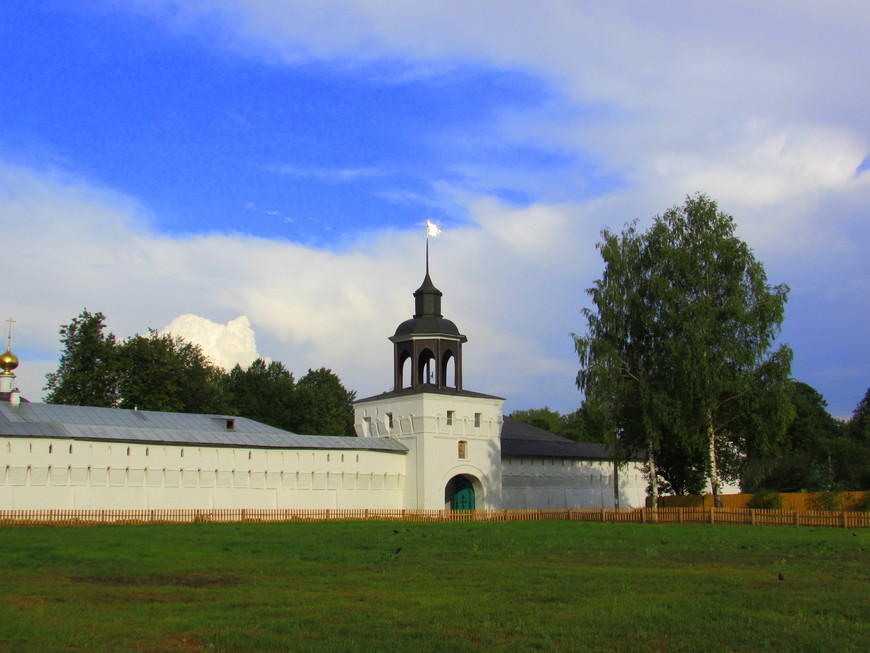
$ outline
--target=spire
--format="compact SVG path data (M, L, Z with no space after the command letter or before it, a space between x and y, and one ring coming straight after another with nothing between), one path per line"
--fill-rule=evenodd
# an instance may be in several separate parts
M439 318L443 317L441 310L441 301L442 293L434 285L431 279L429 271L429 239L436 237L441 233L440 228L429 220L427 220L426 246L425 269L425 275L423 283L414 293L415 301L415 311L414 318L434 317Z
M14 405L17 405L19 401L18 391L15 387L15 375L13 371L19 366L19 358L13 354L11 350L12 331L14 322L13 318L8 319L7 347L6 351L0 357L0 390L0 400L8 401Z
M7 321L8 325L7 340L7 348L4 354L0 358L0 369L2 369L0 375L7 376L13 376L12 370L18 367L19 361L17 357L11 352L11 345L13 325L15 321L11 317Z
M442 318L441 307L441 298L443 294L440 290L435 287L431 279L428 270L422 284L414 293L415 303L415 311L414 318Z

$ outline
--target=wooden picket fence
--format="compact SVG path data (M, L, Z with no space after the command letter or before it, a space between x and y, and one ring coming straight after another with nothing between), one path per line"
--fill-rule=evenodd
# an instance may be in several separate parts
M607 509L495 510L454 511L446 510L336 509L164 509L108 510L66 509L0 510L0 526L68 526L107 524L283 522L349 521L449 522L570 520L606 523L743 525L758 526L801 526L855 528L870 527L870 512L773 510L734 508L681 507L677 508Z

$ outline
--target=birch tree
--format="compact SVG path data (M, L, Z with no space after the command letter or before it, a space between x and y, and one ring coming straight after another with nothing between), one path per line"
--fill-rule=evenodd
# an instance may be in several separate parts
M786 345L773 349L783 318L788 289L785 285L769 286L764 268L744 241L736 236L734 220L705 195L699 193L654 219L652 226L642 234L632 224L619 236L605 230L600 246L606 273L588 291L596 308L584 310L588 334L574 337L581 364L577 382L601 413L609 417L614 444L623 452L633 448L647 452L653 493L661 476L672 491L697 493L707 481L718 503L722 481L736 479L745 454L764 450L781 437L792 414L788 394L791 352Z
M646 456L650 493L655 505L658 497L658 480L656 457L661 448L661 426L666 408L666 398L661 395L657 380L661 368L655 363L659 352L656 348L658 323L656 319L654 297L658 286L644 235L632 223L620 235L604 229L598 248L605 263L604 275L588 291L596 309L584 308L583 313L587 321L587 335L574 337L581 367L577 377L577 386L586 393L585 406L591 418L601 426L617 464L641 452Z

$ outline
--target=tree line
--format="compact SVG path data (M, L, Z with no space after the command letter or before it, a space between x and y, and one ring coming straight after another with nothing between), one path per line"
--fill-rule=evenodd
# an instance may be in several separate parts
M745 457L736 470L736 480L740 481L742 491L752 493L767 491L780 492L814 492L870 490L870 387L848 420L835 419L827 410L827 402L816 389L803 382L790 380L788 393L794 414L782 437L767 454ZM594 422L584 402L579 410L564 414L546 407L513 411L510 417L577 442L594 442L607 443L609 439L600 425ZM688 493L702 488L689 488L678 483L674 488L667 480L669 476L659 479L659 487L663 492ZM669 474L669 469L659 470Z
M180 338L150 330L121 340L106 330L105 315L85 310L59 330L63 349L58 369L46 376L46 403L208 414L225 414L246 417L296 433L311 435L354 435L352 403L356 392L346 390L338 376L327 368L311 369L297 381L281 362L267 362L259 358L244 370L237 364L229 373L212 364L199 347Z
M583 310L587 332L573 337L580 364L576 384L586 394L582 408L584 424L601 434L619 461L644 456L653 500L660 491L694 495L709 486L718 501L721 483L740 480L747 489L764 487L774 489L840 484L844 489L865 488L870 482L870 441L867 424L867 396L847 426L827 416L823 399L815 390L791 379L792 349L778 341L789 289L785 284L769 285L762 263L737 235L735 222L708 196L698 193L656 218L645 232L632 222L619 234L605 228L598 248L604 261L604 273L588 290L593 306Z

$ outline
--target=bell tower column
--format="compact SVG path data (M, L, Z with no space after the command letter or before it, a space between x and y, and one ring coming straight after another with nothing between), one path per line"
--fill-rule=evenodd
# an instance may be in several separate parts
M407 448L404 502L408 509L484 509L501 507L501 432L504 399L465 390L463 384L462 346L467 340L453 322L443 316L441 310L442 293L434 285L429 274L428 269L422 284L414 293L415 309L413 317L400 324L390 339L394 346L394 391L357 401L354 405L356 426L359 437L388 437L397 439Z

